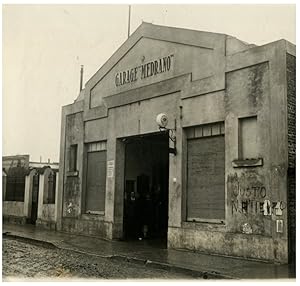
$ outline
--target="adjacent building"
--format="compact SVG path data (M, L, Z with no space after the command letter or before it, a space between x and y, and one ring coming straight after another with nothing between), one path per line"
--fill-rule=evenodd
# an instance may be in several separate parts
M74 103L63 107L61 136L57 226L60 230L112 239L160 238L168 242L166 247L187 249L209 253L242 257L285 263L294 258L295 249L295 46L284 39L261 46L250 45L229 35L167 27L143 23L95 74L90 78Z
M33 162L29 161L29 155L15 155L13 156L3 156L2 159L2 214L4 222L23 224L29 223L41 227L49 229L56 229L57 209L56 199L58 188L58 163L50 163L49 159L47 163L39 162Z

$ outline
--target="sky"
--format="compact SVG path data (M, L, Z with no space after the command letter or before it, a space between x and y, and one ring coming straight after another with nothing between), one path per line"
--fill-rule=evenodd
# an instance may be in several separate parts
M61 115L61 107L71 103L75 100L79 93L80 65L84 65L84 84L98 70L127 39L128 27L128 5L19 5L2 5L2 155L30 154L30 161L45 161L58 162L59 158ZM143 21L155 24L229 34L249 43L260 45L281 39L285 39L296 44L296 10L295 5L195 5L131 5L131 19L130 28L131 34Z

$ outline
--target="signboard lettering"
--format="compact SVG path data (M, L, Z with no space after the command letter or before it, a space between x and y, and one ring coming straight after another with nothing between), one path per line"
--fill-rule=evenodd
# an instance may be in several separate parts
M117 87L130 83L135 82L139 79L143 79L154 76L158 74L164 73L169 71L173 65L173 60L174 56L172 53L171 55L148 62L137 67L132 68L125 71L119 72L115 75L115 84Z

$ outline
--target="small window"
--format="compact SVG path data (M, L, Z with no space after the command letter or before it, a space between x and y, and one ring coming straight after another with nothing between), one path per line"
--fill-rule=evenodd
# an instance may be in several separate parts
M106 141L100 141L96 142L90 143L88 145L88 150L86 151L90 152L94 152L107 150L106 149Z
M77 143L76 145L72 145L70 146L69 157L69 171L71 172L75 172L77 169Z
M258 154L257 147L257 116L252 116L254 117L240 118L239 121L239 159L250 159L257 158Z
M193 139L197 138L214 136L223 135L225 134L224 123L225 122L215 122L217 123L212 123L190 127L186 128L185 130L187 138L188 139Z

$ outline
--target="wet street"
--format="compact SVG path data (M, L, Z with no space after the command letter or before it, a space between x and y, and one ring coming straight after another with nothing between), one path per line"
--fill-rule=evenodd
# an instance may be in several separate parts
M195 279L185 274L160 269L156 269L134 263L124 261L108 259L66 250L63 250L42 245L37 245L30 242L17 240L9 238L3 238L2 259L3 259L2 272L4 281L9 281L15 278L20 279L25 278L42 279L51 280L51 278L96 279Z

